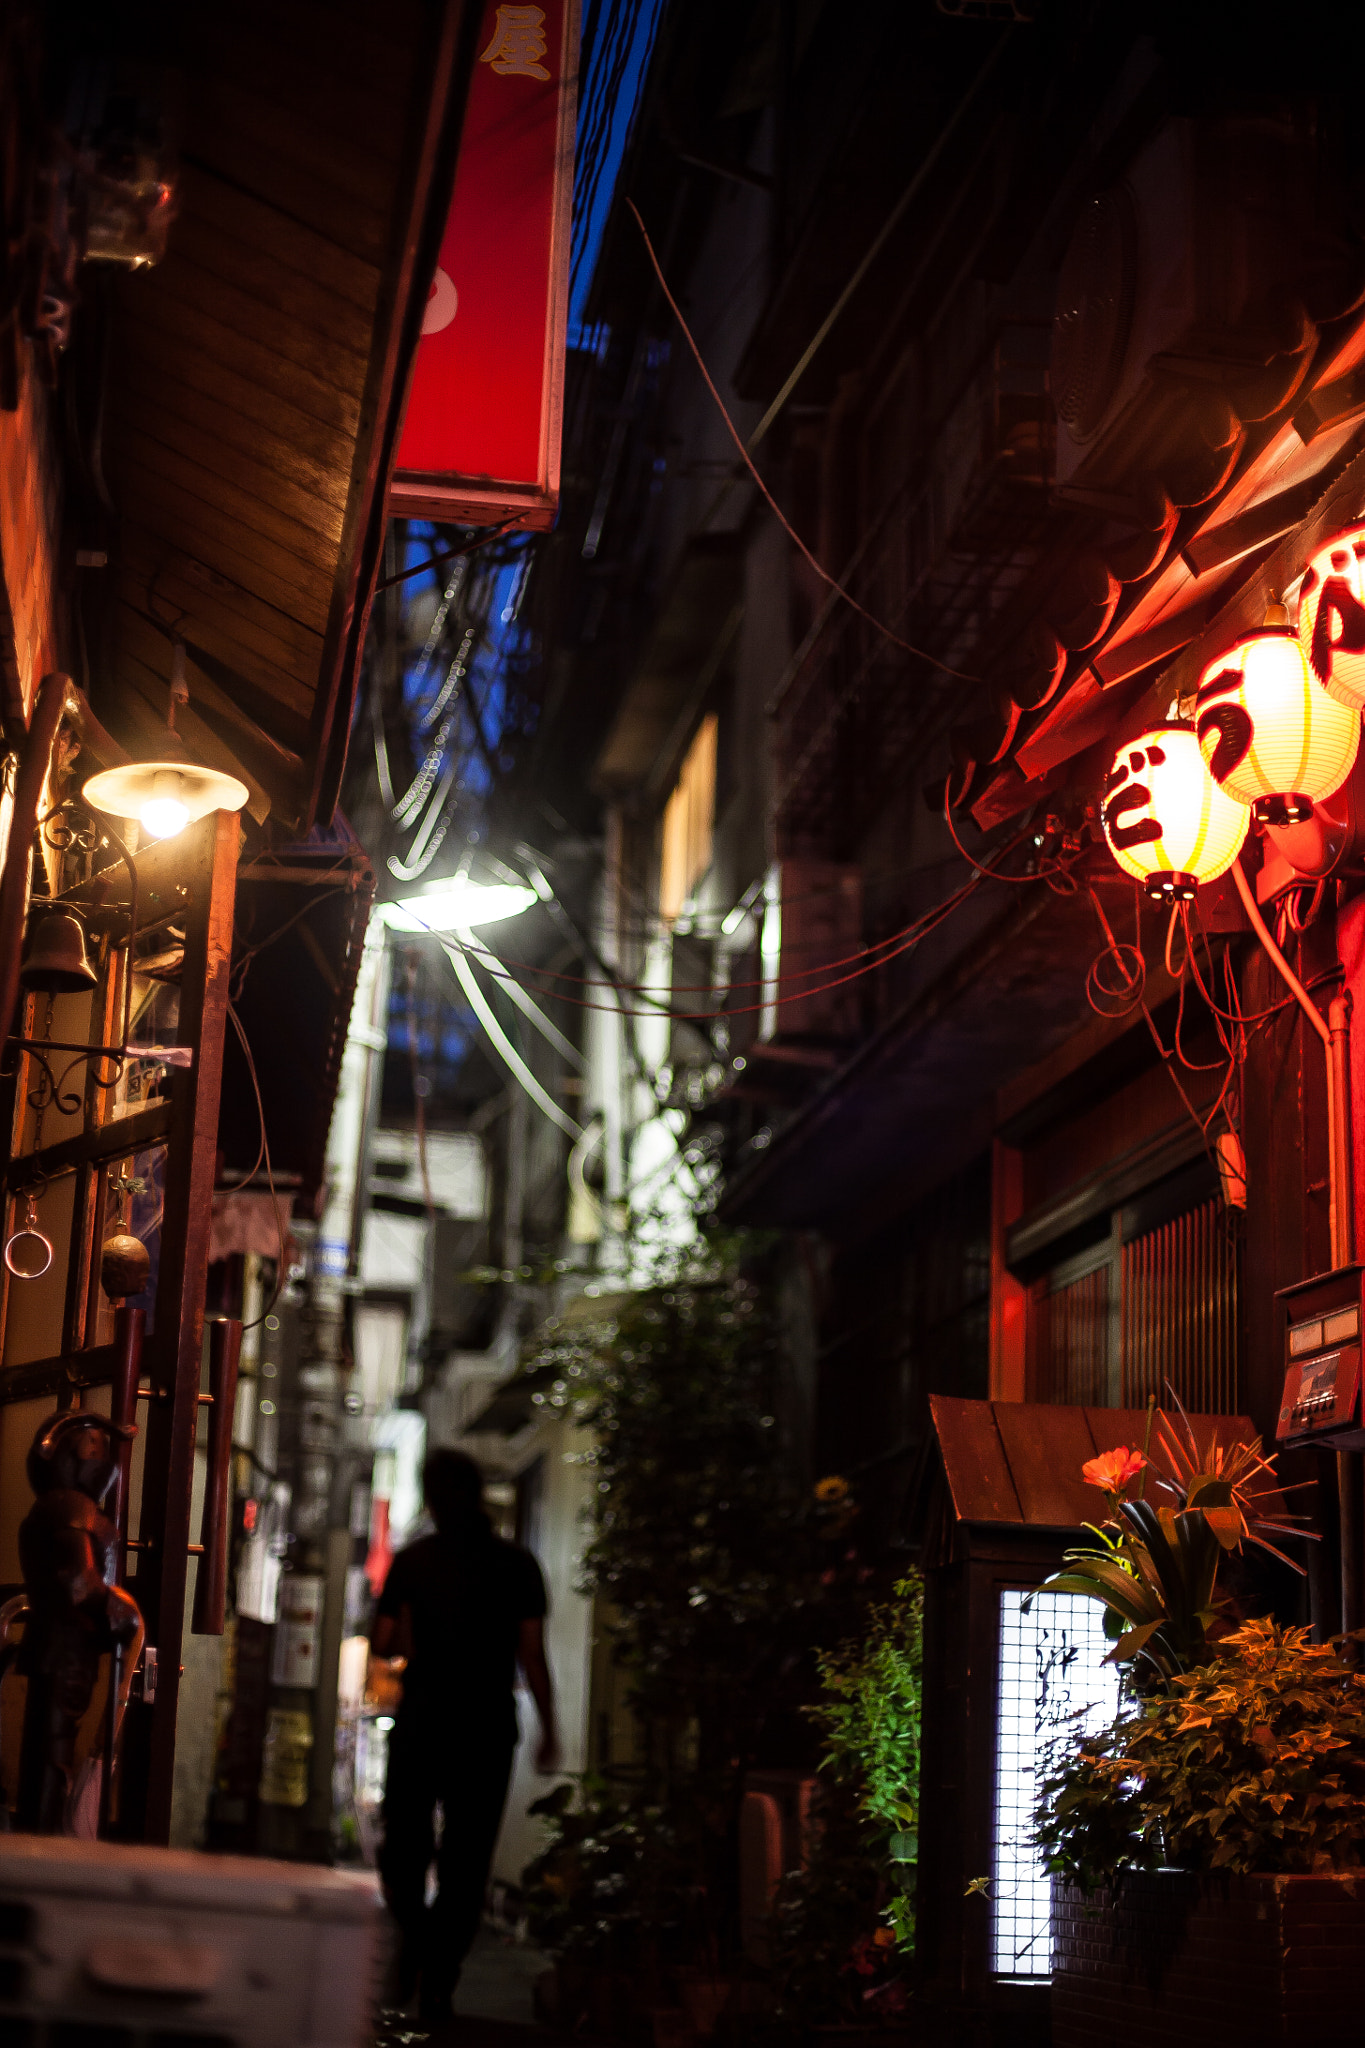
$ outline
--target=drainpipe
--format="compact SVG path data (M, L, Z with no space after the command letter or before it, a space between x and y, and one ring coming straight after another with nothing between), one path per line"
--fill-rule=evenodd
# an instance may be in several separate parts
M1331 999L1326 1021L1280 951L1263 919L1240 861L1231 867L1235 884L1257 937L1322 1042L1326 1056L1327 1106L1329 1157L1329 1224L1332 1265L1339 1270L1355 1260L1355 1237L1349 1056L1351 997L1345 990ZM1365 1624L1365 1469L1357 1453L1337 1452L1343 1630L1348 1632Z

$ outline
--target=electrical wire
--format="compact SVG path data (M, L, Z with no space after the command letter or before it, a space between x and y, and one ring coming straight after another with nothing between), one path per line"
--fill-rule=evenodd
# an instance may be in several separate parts
M583 976L498 954L477 939L471 939L468 951L499 978L514 982L519 974L535 975L542 981L566 982L575 987L632 994L648 1005L639 1015L679 1015L683 1020L707 1015L746 1014L739 1010L711 1013L687 1011L675 1013L653 998L654 983ZM782 968L780 979L786 984L814 975L829 975L832 969L864 963L861 971L870 972L904 949L902 942L920 936L922 926L956 903L958 893L883 939L847 955L806 968ZM978 880L1036 880L1040 877L1003 874L998 866L969 861L973 871L972 888ZM771 988L778 977L771 974L726 983L729 992ZM809 989L801 988L774 1000L795 1002L856 977L846 976L839 982L827 981ZM670 983L670 994L714 994L715 982L694 984ZM535 994L571 1003L574 999L560 990L532 984ZM1026 840L1027 832L1017 835L997 857L1002 862ZM411 914L420 917L420 904L404 905Z
M821 563L788 521L755 464L708 369L695 338L669 286L642 217L633 200L627 197L626 204L636 221L659 286L673 312L702 377L741 458L767 505L814 572L889 643L949 675L968 682L979 682L982 678L955 668L900 637L868 611Z
M509 531L516 523L518 515L514 515L497 525L483 530L465 543L432 556L427 560L379 581L374 586L372 596L377 594L424 572L437 568L446 562L475 552Z
M811 987L784 994L779 992L762 1001L707 1010L677 1010L662 1001L652 1004L642 987L632 989L645 1008L630 1009L619 1002L599 1003L555 991L555 999L576 1008L638 1018L662 1018L693 1025L757 1013L817 997L859 979L916 946L936 928L989 877L989 871L979 871L961 889L907 931L893 947L876 960ZM442 939L446 952L479 959L492 978L511 982L517 977L488 964L493 957L468 934L465 944L453 945ZM588 982L583 985L606 988L612 985ZM772 976L769 987L779 979Z
M583 1128L557 1104L532 1071L503 1029L478 983L472 967L459 948L442 940L442 947L473 1010L493 1046L524 1090L548 1118L572 1140L577 1141L583 1136Z
M227 1005L227 1014L237 1037L247 1065L257 1105L260 1130L260 1156L264 1158L267 1180L275 1219L279 1251L274 1290L269 1301L259 1315L243 1325L243 1332L260 1326L273 1311L283 1291L287 1276L286 1234L270 1157L266 1120L256 1066L247 1037L234 1004L230 1000Z
M416 1008L417 955L411 947L407 955L405 981L405 1007L410 1075L414 1102L414 1116L421 1184L428 1221L434 1223L436 1213L429 1172L425 1098L428 1085L419 1070L418 1030Z

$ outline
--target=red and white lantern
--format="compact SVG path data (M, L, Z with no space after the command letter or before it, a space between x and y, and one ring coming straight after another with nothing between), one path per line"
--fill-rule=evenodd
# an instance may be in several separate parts
M1358 711L1365 707L1365 523L1339 533L1312 556L1301 584L1299 640L1312 673L1332 697Z
M1159 901L1191 901L1199 884L1215 880L1230 868L1246 839L1251 811L1228 794L1209 774L1193 724L1173 721L1150 729L1119 750L1104 786L1100 815L1106 840L1119 867L1143 883L1149 895Z
M1360 713L1332 695L1316 680L1281 607L1275 605L1265 627L1244 637L1203 670L1196 699L1196 729L1203 757L1213 777L1234 800L1249 807L1258 823L1282 825L1307 821L1315 804L1341 788L1355 763L1360 737Z

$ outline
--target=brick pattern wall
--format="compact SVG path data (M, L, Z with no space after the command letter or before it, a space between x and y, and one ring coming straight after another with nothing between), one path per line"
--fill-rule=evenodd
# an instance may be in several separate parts
M1310 2043L1361 2039L1365 1950L1365 1869L1354 1876L1286 1876L1204 1877L1178 1872L1132 1872L1115 1895L1095 1894L1088 1901L1071 1888L1054 1886L1052 2007L1053 2048L1263 2048L1307 2048Z

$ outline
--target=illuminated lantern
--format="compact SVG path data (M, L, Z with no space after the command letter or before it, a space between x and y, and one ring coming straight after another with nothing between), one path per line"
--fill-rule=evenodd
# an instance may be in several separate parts
M1258 823L1280 826L1307 821L1314 803L1332 795L1345 781L1355 761L1360 739L1360 713L1330 695L1314 678L1282 605L1269 607L1265 628L1246 636L1203 670L1196 699L1196 730L1203 756L1213 777L1233 799L1250 807Z
M1302 581L1298 636L1309 666L1331 696L1359 711L1365 707L1365 525L1358 525L1338 535L1314 554Z
M1103 830L1112 855L1124 871L1143 882L1149 895L1159 901L1189 901L1199 883L1214 880L1230 868L1245 840L1250 821L1250 810L1227 794L1209 774L1192 723L1172 722L1150 729L1118 752L1104 787L1101 809Z

